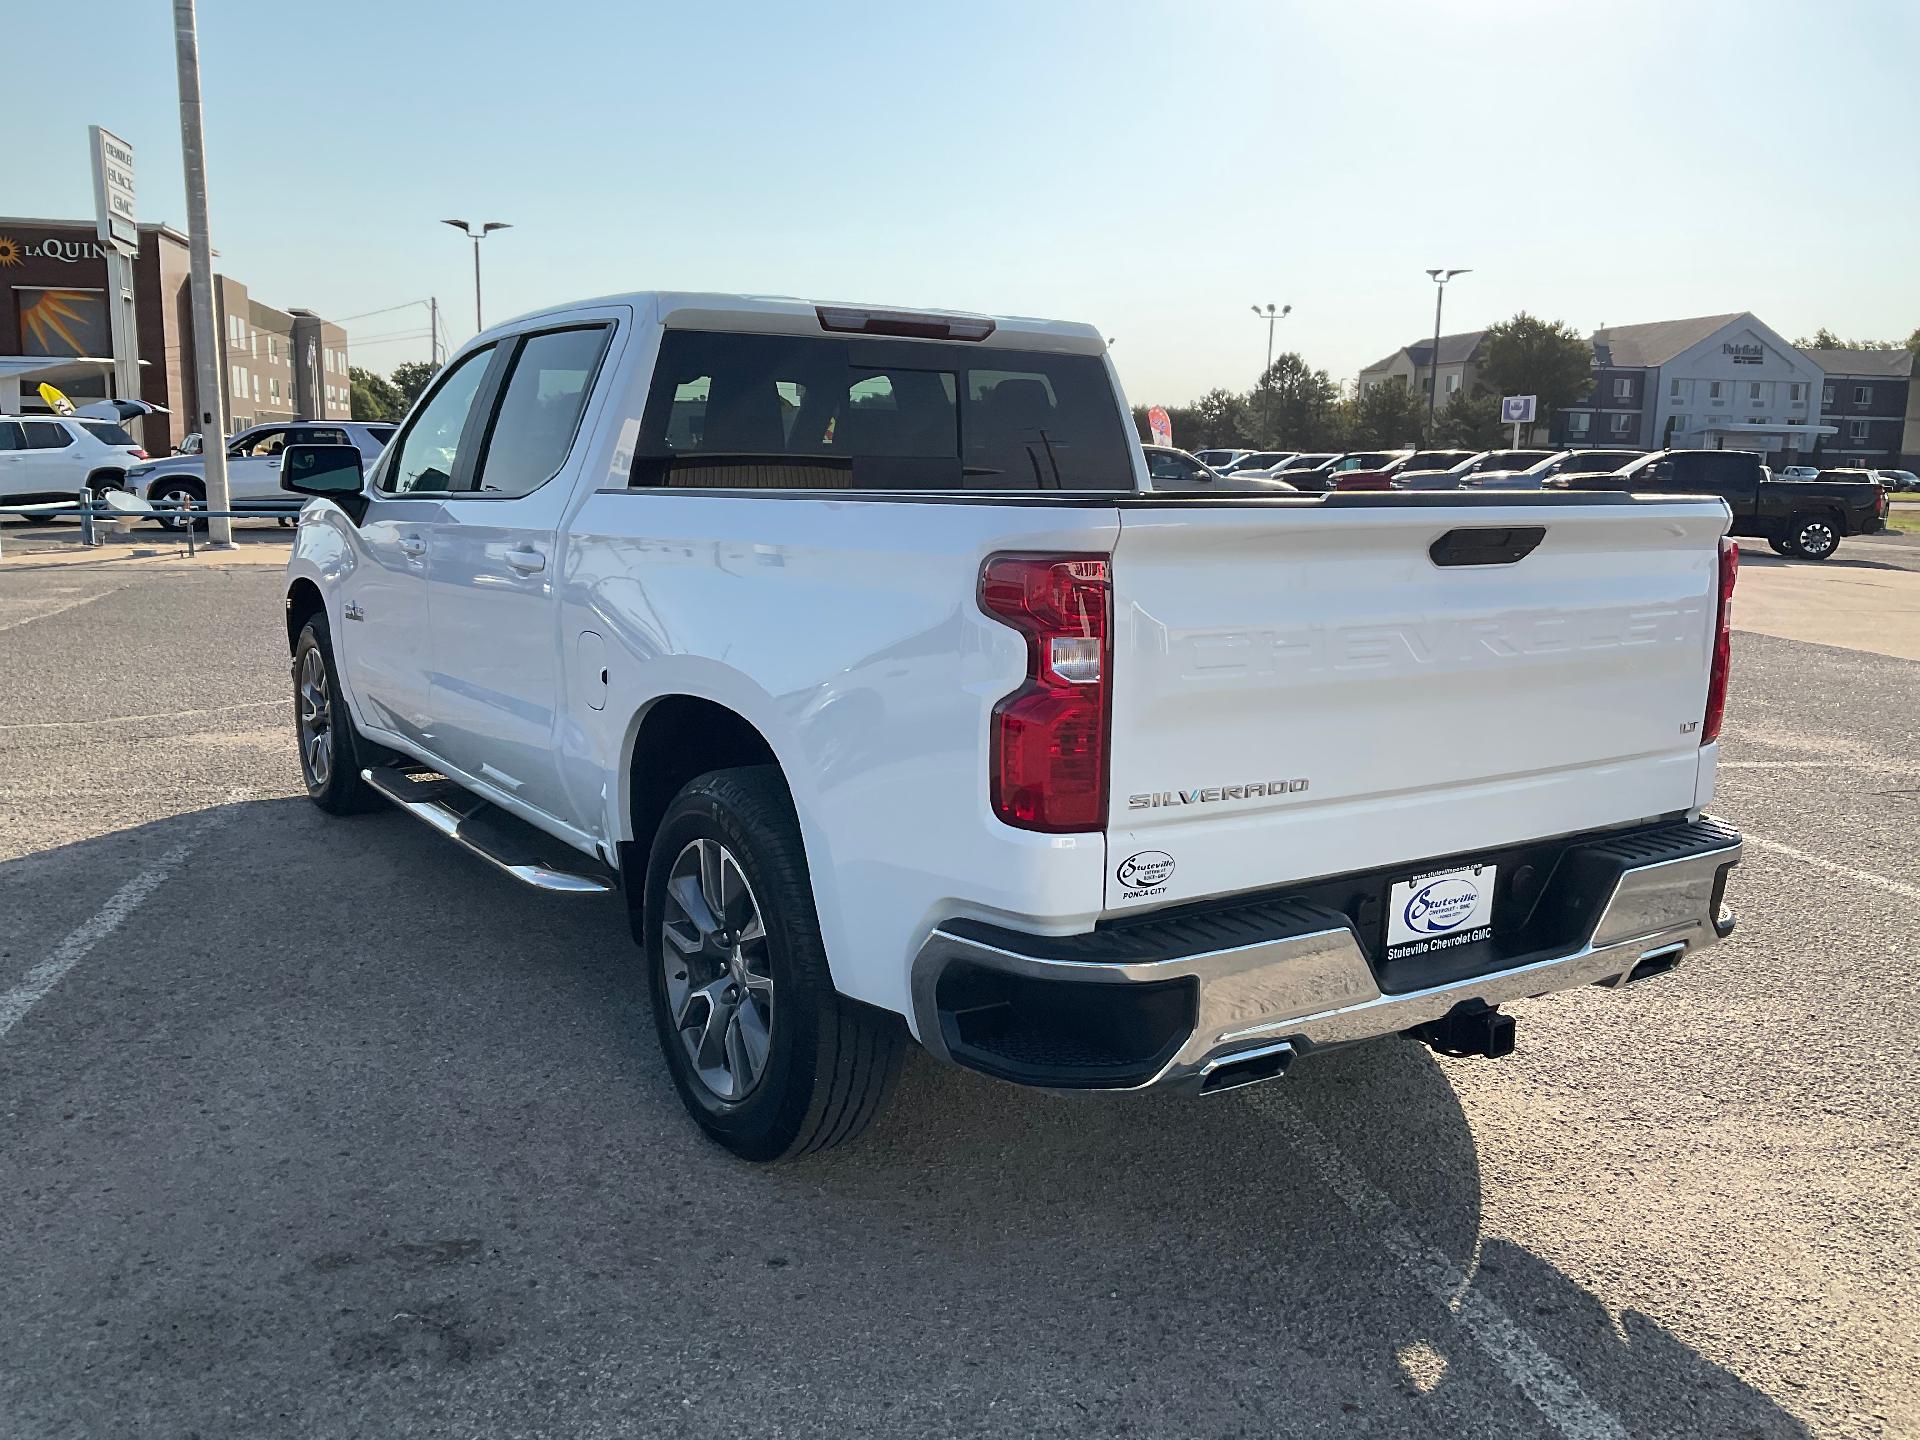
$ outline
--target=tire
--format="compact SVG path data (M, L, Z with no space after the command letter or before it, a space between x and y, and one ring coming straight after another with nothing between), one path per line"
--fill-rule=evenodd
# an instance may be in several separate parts
M676 1088L690 1115L710 1139L748 1161L769 1162L836 1146L859 1135L871 1123L897 1079L906 1045L899 1018L841 997L830 980L797 818L778 768L766 766L715 771L687 783L668 807L651 846L644 891L644 951L658 1039Z
M1786 539L1789 554L1810 561L1823 561L1830 558L1837 550L1842 532L1841 528L1829 514L1822 512L1811 512L1795 517L1789 524Z
M294 694L294 723L303 776L309 798L324 811L336 815L362 813L380 808L384 802L361 777L362 766L380 763L384 752L360 738L341 694L326 615L319 613L308 620L296 642L291 671Z
M1791 556L1793 552L1788 541L1780 537L1768 537L1767 543L1774 553L1781 556Z
M190 499L193 504L203 506L205 502L205 491L203 482L192 479L174 479L168 478L155 483L149 490L148 500L157 508L166 505L180 505ZM187 522L164 516L159 522L168 530L183 531ZM193 522L195 529L203 531L208 528L208 520L202 518Z
M87 486L96 496L108 491L125 490L124 473L117 471L101 471L89 476L87 480Z

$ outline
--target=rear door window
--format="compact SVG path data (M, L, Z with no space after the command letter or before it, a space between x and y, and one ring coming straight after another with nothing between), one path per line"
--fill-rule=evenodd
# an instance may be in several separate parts
M663 338L631 478L635 486L896 490L1131 490L1134 474L1128 432L1099 357L982 348L964 343L669 331Z
M611 332L604 325L535 334L524 339L508 363L506 377L471 488L492 496L517 497L538 489L561 468L576 436L592 381Z
M53 421L28 420L22 423L26 449L60 449L73 445L74 438L65 426Z

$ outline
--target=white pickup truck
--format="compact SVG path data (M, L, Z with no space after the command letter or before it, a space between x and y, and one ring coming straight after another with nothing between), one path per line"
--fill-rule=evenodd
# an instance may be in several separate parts
M1503 1004L1581 984L1619 986L1663 972L1733 928L1722 898L1741 838L1707 815L1727 679L1728 609L1736 562L1721 501L1611 493L1154 495L1099 331L1082 325L699 294L640 293L555 309L486 331L455 356L370 468L354 446L291 446L282 483L306 496L285 590L300 750L310 796L331 813L395 803L531 886L625 894L668 1066L691 1115L719 1142L757 1161L833 1145L861 1131L888 1093L910 1036L937 1057L1008 1081L1060 1090L1221 1089L1281 1075L1297 1056L1370 1037L1409 1034L1448 1054L1502 1055L1514 1042Z

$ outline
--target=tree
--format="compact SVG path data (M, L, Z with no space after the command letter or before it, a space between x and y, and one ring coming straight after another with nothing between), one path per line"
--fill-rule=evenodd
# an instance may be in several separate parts
M397 421L404 412L405 405L398 390L384 377L359 367L349 367L351 419L359 421Z
M1906 348L1920 360L1920 327L1917 328L1910 334L1905 343Z
M440 367L429 362L404 362L394 368L390 382L402 398L399 413L403 414L410 409Z
M1334 414L1339 391L1325 370L1312 370L1297 352L1284 352L1269 366L1256 389L1243 402L1259 448L1282 448L1315 449L1324 444L1335 427Z
M1431 447L1477 450L1497 448L1507 439L1506 427L1500 422L1498 397L1477 386L1472 394L1462 390L1454 392L1437 415L1434 429L1427 442Z
M1583 398L1593 388L1593 350L1586 340L1564 323L1543 321L1523 311L1510 320L1491 327L1484 336L1481 381L1496 395L1535 395L1540 424L1548 424L1559 411Z
M1427 407L1424 395L1417 395L1410 386L1396 379L1371 385L1346 404L1349 418L1347 442L1355 448L1418 447L1426 425Z

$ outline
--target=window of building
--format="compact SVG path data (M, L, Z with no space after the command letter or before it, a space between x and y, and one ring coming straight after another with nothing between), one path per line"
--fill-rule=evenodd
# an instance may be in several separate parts
M1853 402L1856 407L1867 407L1871 402L1872 391L1869 385L1856 385L1853 390Z
M1790 402L1796 405L1804 402L1805 386L1801 383L1794 383L1789 386L1789 396Z
M1592 416L1590 412L1578 411L1567 413L1567 433L1570 437L1583 436L1589 433Z
M278 377L270 377L269 382L269 388L270 398L277 404L280 399L280 387Z
M1711 402L1716 404L1723 403L1723 382L1715 380L1709 383L1709 398Z
M1835 403L1836 395L1836 388L1832 383L1823 385L1822 396L1822 407L1830 407Z
M1864 442L1868 437L1869 423L1863 419L1854 419L1849 422L1849 439L1855 443Z
M1673 432L1678 433L1687 431L1690 426L1690 416L1683 414L1676 414L1673 419Z
M1669 397L1673 400L1680 400L1683 396L1683 381L1677 378L1670 381Z
M1635 417L1631 415L1622 413L1616 413L1609 416L1609 425L1611 433L1616 438L1625 436L1632 431Z
M1750 403L1759 404L1762 400L1762 384L1758 382L1749 382L1749 397Z
M257 403L260 398L260 392L259 377L257 373L252 376L252 398Z
M1445 389L1447 394L1451 395L1458 391L1460 384L1460 376L1456 374L1449 374L1446 379Z
M1631 399L1633 394L1633 382L1631 377L1615 377L1613 384L1613 394L1616 399Z

